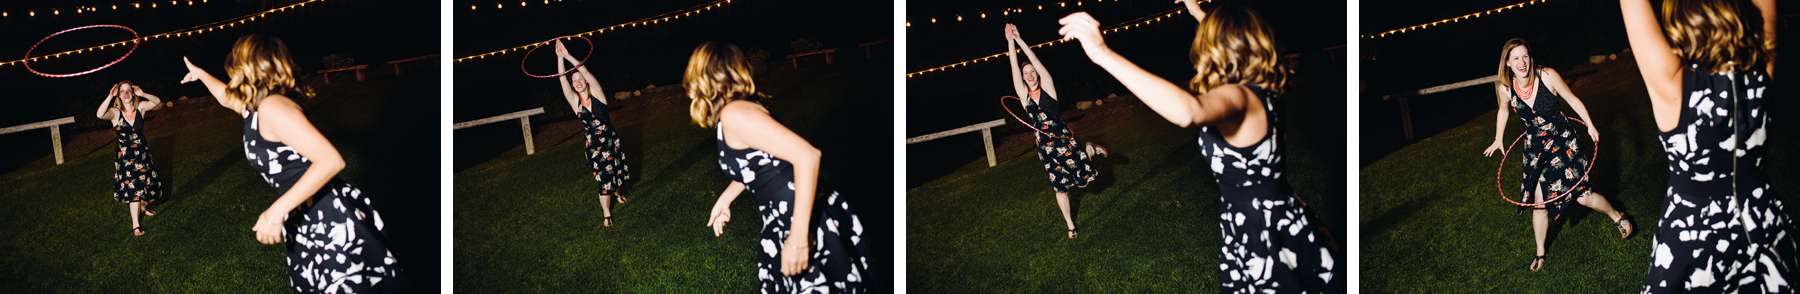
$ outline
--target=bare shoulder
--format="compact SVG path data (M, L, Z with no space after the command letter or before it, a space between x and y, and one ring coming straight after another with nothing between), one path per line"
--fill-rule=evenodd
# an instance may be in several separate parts
M726 104L720 111L719 117L721 121L740 121L758 118L759 117L768 117L768 110L762 105L758 103L742 100L735 100Z

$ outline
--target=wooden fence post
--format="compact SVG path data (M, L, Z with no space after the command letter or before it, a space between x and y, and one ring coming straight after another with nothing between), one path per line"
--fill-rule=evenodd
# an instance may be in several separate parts
M532 137L532 130L529 121L529 116L521 116L519 119L523 132L523 136L525 144L527 155L530 155L535 153Z
M54 125L50 127L56 163L59 165L65 162L62 150L62 146L60 136L60 125Z

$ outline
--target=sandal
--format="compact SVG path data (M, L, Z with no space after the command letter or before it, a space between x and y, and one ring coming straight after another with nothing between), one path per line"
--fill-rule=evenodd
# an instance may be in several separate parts
M1530 269L1531 271L1535 272L1539 271L1542 267L1545 260L1546 262L1546 255L1536 255L1533 260Z
M1088 146L1092 151L1092 153L1095 153L1103 157L1107 157L1108 153L1106 149L1100 146L1089 143Z
M157 212L149 209L147 205L142 208L142 209L145 215L148 216L154 216L158 213Z
M614 196L613 196L617 202L618 203L622 204L627 202L627 200L622 194L618 194Z
M611 227L613 224L613 217L611 216L605 216L607 217L603 217L603 225L607 227Z
M1621 234L1621 239L1627 239L1634 232L1632 227L1633 223L1630 218L1630 215L1622 213L1622 216L1619 220L1615 221L1615 226L1616 225Z
M132 230L134 236L141 236L148 233L149 232L141 227L134 227Z
M1070 239L1074 239L1079 235L1077 229L1069 229L1070 230L1067 230L1069 240Z

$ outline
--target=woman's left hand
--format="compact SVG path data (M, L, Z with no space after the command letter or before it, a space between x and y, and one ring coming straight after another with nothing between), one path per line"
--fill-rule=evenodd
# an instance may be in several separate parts
M256 237L259 242L266 245L273 245L282 242L283 229L282 224L285 221L286 213L278 212L271 210L267 210L260 215L252 231L256 232Z
M133 85L132 88L134 95L139 96L143 96L148 95L141 89L142 88L135 85Z
M1593 141L1598 142L1599 140L1599 134L1596 128L1591 125L1591 122L1587 129L1590 136Z
M809 268L809 257L811 253L810 238L810 232L802 231L793 231L786 240L782 250L781 269L781 273L785 276L794 276L802 273Z
M1061 39L1065 41L1072 40L1078 40L1082 46L1087 55L1091 58L1108 50L1101 35L1099 28L1099 23L1095 19L1085 12L1076 12L1059 20L1059 24L1064 26L1057 32L1064 37Z

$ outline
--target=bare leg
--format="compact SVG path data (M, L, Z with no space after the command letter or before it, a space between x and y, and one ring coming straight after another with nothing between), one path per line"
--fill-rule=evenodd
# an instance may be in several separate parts
M139 216L141 206L143 202L129 202L128 207L130 211L133 230L133 234L136 236L140 236L145 233L137 229L141 227Z
M603 221L603 225L610 227L612 224L610 217L612 217L611 209L613 198L611 195L601 194L600 193L599 198L601 201L604 213L604 217L607 217Z
M1066 192L1057 192L1056 197L1058 204L1065 219L1067 227L1070 231L1068 237L1073 239L1078 235L1072 230L1075 230L1075 224L1073 221L1071 211L1071 205L1068 193Z
M1591 192L1577 199L1579 203L1609 216L1614 221L1615 225L1624 225L1621 221L1625 216L1622 211L1615 210L1603 196L1595 192ZM1631 230L1629 226L1622 226L1618 228L1621 230L1622 237L1629 236Z
M1533 272L1542 268L1543 263L1535 257L1546 255L1545 243L1549 222L1547 209L1542 205L1533 207L1533 213L1532 211L1534 236L1536 244L1536 253L1530 268ZM1541 201L1545 198L1542 193L1542 189L1541 184L1535 188L1536 201Z

